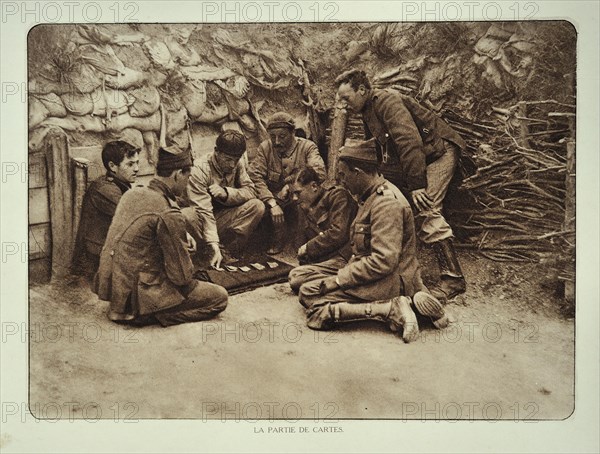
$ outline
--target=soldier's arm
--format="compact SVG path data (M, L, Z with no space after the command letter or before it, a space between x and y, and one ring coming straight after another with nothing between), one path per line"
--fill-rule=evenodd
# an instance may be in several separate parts
M305 143L307 147L306 154L306 166L314 169L321 179L321 180L325 180L327 177L324 162L321 156L320 156L318 148L314 142L307 140Z
M349 241L350 226L356 213L355 204L348 192L339 188L332 190L330 215L331 221L330 226L328 229L307 242L307 255L313 259L318 257L327 255L340 249Z
M268 168L265 145L263 143L258 147L256 155L250 164L249 171L249 177L254 184L256 189L257 197L261 200L266 203L270 200L275 200L275 196L272 194L267 185L268 172Z
M250 178L247 171L246 164L244 159L240 159L237 166L237 187L226 187L227 197L222 203L226 206L238 206L252 199L256 198L256 188L253 182Z
M202 167L201 165L194 165L192 169L188 185L188 193L189 201L199 219L200 226L202 230L203 236L207 243L218 243L219 239L216 222L213 211L212 198L208 190L210 183L209 175L210 169Z
M410 191L427 187L426 164L426 156L422 149L422 140L416 125L409 111L404 104L399 96L386 93L375 100L374 108L377 115L383 123L389 135L396 144L399 155L400 164L407 178L406 185Z
M348 288L377 281L387 276L397 268L400 259L401 243L403 235L402 206L394 199L386 197L380 197L375 201L371 210L371 237L370 241L371 247L371 253L349 264L338 271L337 278L341 288ZM354 235L353 240L357 240L357 235Z
M174 285L181 286L185 286L190 284L193 278L193 265L187 247L187 243L185 221L181 212L177 209L173 208L161 214L158 222L157 231L157 238L163 255L165 271L168 278Z
M122 196L121 190L114 184L106 182L93 189L90 195L90 199L92 204L96 209L98 211L111 217L113 217L117 206Z

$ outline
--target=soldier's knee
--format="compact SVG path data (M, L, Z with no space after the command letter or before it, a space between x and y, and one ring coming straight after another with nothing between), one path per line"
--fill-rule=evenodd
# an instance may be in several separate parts
M215 285L214 294L214 309L220 312L224 310L227 306L228 302L228 293L225 288L221 286Z
M262 218L265 212L265 203L258 199L251 199L245 203L245 207L247 211L253 215L253 217L255 217Z
M292 290L296 293L298 293L301 286L304 282L304 281L305 280L301 279L301 275L297 270L297 268L291 270L288 276L289 283Z
M312 282L306 282L300 284L298 289L299 301L305 308L311 307L315 294L314 288L311 287Z

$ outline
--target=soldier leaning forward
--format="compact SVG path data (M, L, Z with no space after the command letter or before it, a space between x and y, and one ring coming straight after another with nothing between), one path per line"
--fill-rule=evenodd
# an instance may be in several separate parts
M182 152L175 147L160 148L156 177L144 188L134 188L123 196L118 206L100 257L100 265L95 280L94 290L101 299L110 301L109 317L112 321L140 325L159 323L163 326L203 320L212 317L225 309L228 297L226 290L220 286L193 279L193 267L189 251L195 249L195 244L186 231L184 218L175 199L186 190L192 164L190 151Z
M387 322L392 330L401 332L406 343L416 339L419 330L416 317L411 307L412 301L419 312L432 318L437 327L443 327L448 323L440 302L426 292L421 279L419 263L416 256L416 241L412 209L400 191L378 173L373 141L345 147L341 150L338 177L343 184L359 201L357 215L351 227L350 237L353 254L347 263L341 256L312 266L312 279L300 287L299 300L307 309L308 326L313 329L328 329L340 322L371 319Z

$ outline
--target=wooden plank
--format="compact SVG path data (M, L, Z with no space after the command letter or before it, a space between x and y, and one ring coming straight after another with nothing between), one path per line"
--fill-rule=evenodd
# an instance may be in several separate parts
M88 182L88 169L89 161L82 158L73 158L73 165L74 176L73 181L74 189L73 214L73 227L74 235L76 235L78 230L81 215L83 200L86 191Z
M46 283L50 280L51 274L51 263L49 258L41 258L43 259L31 260L28 262L29 278L29 284L41 284Z
M29 224L37 224L50 222L49 200L47 187L42 187L40 188L29 189L28 193L29 209Z
M68 138L64 132L58 129L50 131L46 137L45 149L48 166L49 199L52 236L52 277L60 277L66 275L69 271L71 263L74 237L73 228L73 209L71 161L68 150Z
M28 187L31 189L36 188L47 187L47 172L45 155L42 153L29 153L28 172Z
M42 258L50 258L51 254L51 228L50 223L45 223L41 224L29 225L29 237L28 252L29 260L36 260Z

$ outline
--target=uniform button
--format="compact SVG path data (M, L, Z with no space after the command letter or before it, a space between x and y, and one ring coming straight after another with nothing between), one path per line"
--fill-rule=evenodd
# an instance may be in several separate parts
M114 256L115 251L113 250L111 250L110 253L111 256Z
M355 243L353 241L350 243L352 247L353 245L354 247Z

